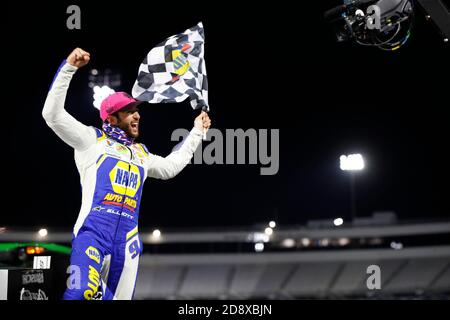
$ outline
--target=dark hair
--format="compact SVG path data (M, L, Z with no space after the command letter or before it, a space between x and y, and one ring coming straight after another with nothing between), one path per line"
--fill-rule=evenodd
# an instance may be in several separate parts
M117 111L113 113L108 115L109 116L114 116L118 119L120 120L120 118L118 114L119 111ZM109 123L108 119L105 119L104 123L105 121L105 123Z

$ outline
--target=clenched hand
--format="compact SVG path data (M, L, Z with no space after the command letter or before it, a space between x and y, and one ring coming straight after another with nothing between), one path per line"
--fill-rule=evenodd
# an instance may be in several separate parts
M80 48L76 48L70 54L67 59L67 62L71 65L80 68L84 66L89 62L90 58L90 53L87 52Z
M196 117L194 122L194 126L203 132L207 132L211 125L211 121L208 115L205 111L202 111L200 115Z

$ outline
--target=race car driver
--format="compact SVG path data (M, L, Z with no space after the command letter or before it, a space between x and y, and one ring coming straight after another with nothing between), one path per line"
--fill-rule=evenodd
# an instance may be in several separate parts
M102 129L87 126L78 121L64 109L65 100L70 81L77 70L89 62L91 54L77 47L61 65L54 79L46 99L42 114L48 126L66 143L74 149L74 155L82 187L82 199L81 208L73 232L70 273L63 299L132 299L136 281L139 257L142 252L142 245L138 233L138 217L143 185L147 177L170 179L177 175L189 162L201 141L203 132L209 129L211 121L205 111L195 118L194 126L187 137L166 158L150 153L144 144L134 141L139 135L140 118L138 106L140 102L123 92L114 93L103 100L100 109L100 116L103 121Z

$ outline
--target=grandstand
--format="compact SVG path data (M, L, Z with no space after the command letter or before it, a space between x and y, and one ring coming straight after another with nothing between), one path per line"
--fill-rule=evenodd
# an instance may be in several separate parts
M167 231L141 230L141 236L144 246L134 299L438 299L450 299L450 221L397 221L395 215L383 213L337 226L331 221L309 221L305 226L278 226L267 232L267 226L261 224L248 229L220 230L178 230ZM36 233L11 229L0 234L0 242L13 241L36 241L40 236ZM371 274L367 268L372 265L379 266L381 289L368 289L367 282ZM49 232L44 241L55 243L68 244L72 235L68 232Z

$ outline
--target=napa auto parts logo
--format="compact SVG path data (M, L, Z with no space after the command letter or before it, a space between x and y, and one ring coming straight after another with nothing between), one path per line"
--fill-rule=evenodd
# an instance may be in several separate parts
M122 161L118 161L115 167L110 171L109 175L111 182L112 187L115 193L119 194L124 195L124 194L130 197L134 197L141 184L141 179L139 169L136 165L126 163Z
M89 246L86 250L85 252L88 257L93 260L99 264L100 262L100 255L98 250L92 246Z

